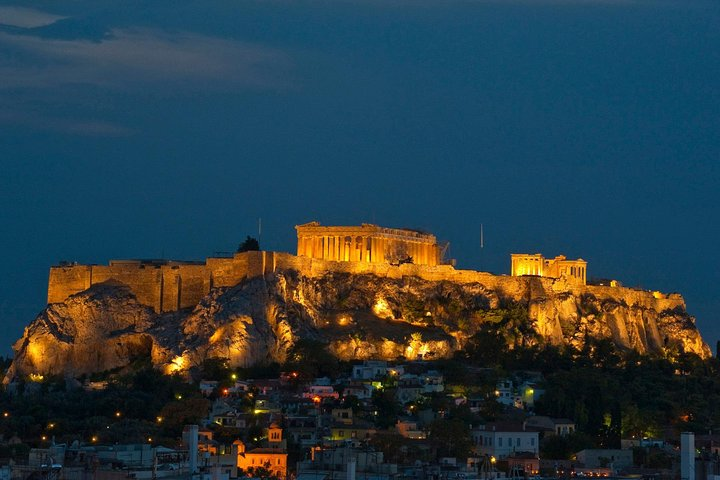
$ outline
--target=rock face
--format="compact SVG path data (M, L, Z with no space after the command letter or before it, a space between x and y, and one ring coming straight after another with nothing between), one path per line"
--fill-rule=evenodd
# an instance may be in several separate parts
M77 375L123 367L135 359L150 356L154 365L168 372L183 371L211 357L228 357L232 365L245 366L260 362L284 360L287 351L300 337L324 341L335 354L344 359L445 357L461 347L495 311L515 305L527 310L528 324L535 337L554 344L569 344L580 348L588 338L609 338L621 349L635 349L642 353L658 352L665 348L680 348L707 358L710 354L680 296L622 288L571 285L562 280L536 277L503 277L487 275L487 281L464 281L431 280L410 276L398 278L338 272L307 276L295 270L278 270L273 273L244 280L235 286L212 289L195 307L158 315L150 307L140 304L127 286L110 280L49 306L29 325L14 346L15 360L5 380L36 374Z

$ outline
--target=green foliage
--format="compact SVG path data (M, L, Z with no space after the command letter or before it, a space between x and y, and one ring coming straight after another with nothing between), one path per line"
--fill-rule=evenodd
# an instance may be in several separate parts
M576 452L590 448L594 448L595 444L593 438L583 433L576 432L572 434L563 436L555 435L548 435L540 442L540 458L553 459L557 460L564 459L570 460Z
M427 447L421 442L405 438L398 433L382 432L371 437L369 444L377 451L383 452L383 457L385 461L389 463L408 464L418 460L426 462L431 460L430 453Z
M380 390L376 390L373 392L372 401L377 413L375 417L375 424L380 428L389 428L395 425L398 415L400 411L400 407L398 403L395 399L395 395L396 389L392 388L387 388Z
M10 396L4 393L0 396L0 411L9 413L0 417L0 434L7 439L16 434L31 446L40 446L42 436L54 436L57 442L87 441L96 436L100 442L111 441L120 443L141 441L151 436L154 440L165 441L170 445L174 444L174 439L181 434L182 425L171 418L158 422L157 418L167 403L176 401L176 396L188 399L199 397L196 389L177 376L167 376L151 368L141 367L138 371L109 377L106 390L88 392L81 389L66 390L62 379L57 383L48 380L34 393Z
M327 376L331 378L336 378L341 371L341 365L337 358L328 351L325 344L321 342L309 339L300 339L289 349L286 362L283 366L284 371L292 371L298 373L298 379L307 380L318 377Z
M633 447L633 455L634 465L647 468L668 469L672 469L675 460L675 456L668 452L660 448L656 447L645 448L641 447Z
M183 426L187 424L196 424L207 415L210 406L210 402L206 399L202 398L182 398L182 399L168 403L162 409L159 416L163 418L163 426L173 431L181 431Z
M239 253L251 251L259 251L260 249L258 240L248 235L243 242L239 244L237 251Z
M542 339L537 333L527 313L527 309L524 305L514 304L506 308L489 310L475 313L475 320L478 324L477 331L469 340L463 352L459 353L460 357L482 365L500 365L505 361L512 350L524 353L529 347L542 345Z
M438 419L432 422L430 429L429 439L436 450L438 456L449 456L461 458L466 458L471 456L473 444L470 432L469 425L460 418L451 418L449 419Z
M501 311L489 311L479 332L469 339L466 348L455 356L454 362L464 362L467 366L492 367L498 371L534 370L542 372L546 380L541 388L546 392L535 405L535 413L573 419L580 431L588 435L596 446L616 447L620 438L658 437L670 426L678 431L700 432L720 429L720 411L715 407L720 401L720 365L717 358L704 360L693 354L669 348L664 356L648 356L618 349L610 339L587 338L581 351L568 346L560 347L533 342L524 332L522 313L510 306ZM498 403L491 399L481 406L481 415L491 420L500 413ZM463 369L450 363L449 377L463 382ZM480 389L486 389L489 383L477 380L473 383ZM502 330L509 326L516 332L509 335ZM526 336L525 344L519 339Z
M200 366L200 374L203 380L211 380L223 382L229 381L231 373L231 370L229 366L229 359L224 357L215 357L204 360Z
M263 363L243 368L237 368L235 371L239 379L269 379L278 378L282 370L281 365L275 361L270 363Z
M401 305L401 312L402 318L406 319L410 321L416 321L421 320L425 318L426 308L424 300L413 296L406 299Z
M270 470L270 465L271 464L267 463L263 466L254 467L250 467L246 470L239 468L238 473L239 477L244 477L257 479L264 480L280 480L280 478Z

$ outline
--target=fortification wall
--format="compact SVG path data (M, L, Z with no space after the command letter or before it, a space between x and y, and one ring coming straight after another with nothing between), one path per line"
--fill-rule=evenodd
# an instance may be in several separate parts
M193 307L209 292L208 272L206 265L174 265L174 266L161 266L162 282L160 286L162 295L161 311L174 311L182 308Z
M49 274L47 302L48 304L61 302L70 296L85 290L91 286L91 265L72 265L70 266L59 266L51 267Z
M158 312L162 311L162 271L160 266L131 265L109 266L98 266L91 266L91 284L102 283L109 280L118 281L130 287L140 303L151 307Z
M273 257L274 270L284 270L291 269L301 271L305 276L317 277L336 272L342 272L354 274L371 274L387 278L400 279L404 277L416 277L430 281L447 281L460 284L477 283L515 299L539 299L560 293L570 293L577 297L587 294L592 295L598 299L618 302L661 311L673 309L679 307L685 308L684 298L678 293L668 294L622 287L583 285L571 280L536 276L519 276L499 275L471 270L458 270L449 265L428 266L409 264L396 266L388 264L360 262L339 262L314 259L278 252L266 252Z
M153 265L122 263L108 266L82 265L51 267L49 276L48 303L62 302L69 296L87 289L94 284L110 280L119 281L129 286L140 302L160 312L170 311L195 306L213 287L231 287L246 279L269 274L279 270L295 270L311 277L319 277L331 273L370 274L393 279L416 277L430 281L446 281L463 284L478 283L507 297L530 300L543 299L558 293L571 293L576 296L590 294L598 299L624 303L661 311L685 306L683 298L677 294L664 294L621 287L582 285L562 279L534 276L507 276L469 270L458 270L448 265L433 266L406 264L396 266L384 263L327 261L287 253L258 251L235 254L232 258L208 258L204 265L183 264Z
M236 253L233 258L208 258L206 265L209 277L210 287L230 287L236 285L246 278L250 278L271 273L275 270L274 264L274 260L277 253L273 252L257 251Z

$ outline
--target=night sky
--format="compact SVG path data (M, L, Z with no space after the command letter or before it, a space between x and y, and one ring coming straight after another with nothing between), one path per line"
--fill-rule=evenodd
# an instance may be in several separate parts
M462 267L509 274L510 252L587 259L589 277L617 278L626 285L683 294L705 339L713 348L720 335L720 271L717 252L720 222L720 1L534 0L462 1L445 0L225 1L55 1L0 3L0 247L0 353L4 354L45 304L48 267L62 260L102 264L113 258L202 259L219 251L231 251L262 222L262 248L295 252L294 225L315 220L327 225L369 223L428 230L451 243L449 255ZM485 249L480 249L480 224L484 226Z

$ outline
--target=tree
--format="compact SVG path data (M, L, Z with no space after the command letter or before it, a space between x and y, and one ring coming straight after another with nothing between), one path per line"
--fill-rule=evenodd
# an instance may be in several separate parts
M375 417L375 424L381 428L389 428L395 425L400 409L399 405L395 398L396 389L392 388L385 388L385 389L373 391L372 398L372 402L376 409L377 413Z
M470 432L469 426L459 418L451 419L437 419L431 424L429 438L440 457L444 456L462 458L466 458L471 456L473 443Z
M228 381L230 377L231 371L229 364L229 359L224 357L213 357L204 360L200 366L200 372L203 380Z
M340 372L340 365L338 359L331 353L327 349L325 343L310 339L299 339L288 351L286 362L284 366L284 370L297 372L300 379L306 380L322 376L326 376L332 378L336 378Z
M239 244L237 251L238 253L252 251L259 251L260 249L259 243L257 239L253 238L254 237L247 236L243 242Z
M160 415L163 419L163 427L169 432L180 433L185 424L196 424L207 415L210 405L208 400L201 398L189 398L177 401L173 401L165 405L161 410Z
M595 445L592 438L582 433L575 432L565 436L555 435L546 435L540 444L540 450L541 458L553 459L557 460L564 459L571 459L573 454L579 451L589 448L594 448Z
M279 476L272 472L269 462L266 462L264 466L250 467L245 470L241 468L238 469L238 473L240 477L256 478L263 480L279 480Z

